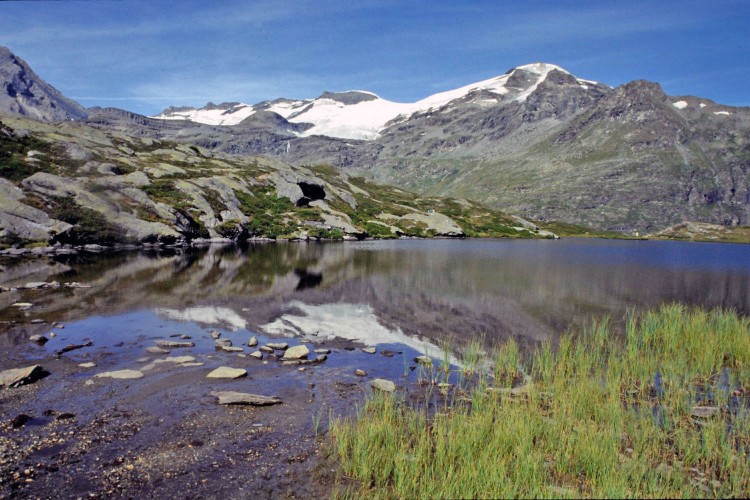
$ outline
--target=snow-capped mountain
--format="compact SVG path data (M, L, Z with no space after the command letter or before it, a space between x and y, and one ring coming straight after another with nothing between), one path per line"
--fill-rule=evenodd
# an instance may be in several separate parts
M437 109L457 100L477 97L482 105L491 106L504 102L526 100L548 76L553 69L570 76L567 71L553 64L535 63L515 68L500 76L471 84L460 88L439 93L413 103L400 103L387 100L367 91L351 91L336 93L325 92L316 99L298 100L279 99L252 105L234 102L217 105L210 103L202 108L169 108L153 118L168 120L186 120L211 125L238 125L259 111L269 111L277 114L292 123L312 125L297 134L301 137L319 135L338 138L372 140L378 138L383 130L394 121L403 121L417 113ZM581 88L602 85L596 82L575 78Z

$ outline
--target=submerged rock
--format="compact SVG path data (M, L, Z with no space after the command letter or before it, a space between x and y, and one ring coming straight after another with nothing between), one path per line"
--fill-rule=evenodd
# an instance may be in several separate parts
M196 343L189 341L183 341L161 340L156 340L155 342L159 347L166 348L181 348L194 347Z
M140 371L136 370L125 369L121 370L107 372L103 372L95 375L95 378L102 378L125 379L138 379L143 378L144 374Z
M207 374L207 378L217 378L234 379L246 376L247 375L247 371L243 369L227 367L220 367Z
M317 348L319 349L315 349L313 352L317 354L324 354L326 355L331 353L331 350L326 348Z
M219 391L210 393L218 398L218 403L225 405L233 404L259 406L266 406L280 404L282 403L281 399L275 396L267 396L229 391Z
M151 346L146 348L146 351L152 354L166 354L170 353L170 351L156 346Z

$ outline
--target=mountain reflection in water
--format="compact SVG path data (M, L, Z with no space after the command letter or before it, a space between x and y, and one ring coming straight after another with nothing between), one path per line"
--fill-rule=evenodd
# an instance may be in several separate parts
M584 325L590 318L608 315L619 325L629 309L641 309L667 302L735 309L744 314L750 312L750 253L747 246L670 242L614 241L569 239L560 241L440 240L258 244L243 249L236 247L214 247L173 252L66 256L48 260L2 262L0 285L8 287L35 281L79 282L93 285L85 289L23 290L0 293L0 320L28 321L31 317L59 321L75 321L94 315L112 316L145 309L157 311L169 318L260 331L285 324L304 334L303 328L313 328L310 311L324 311L306 306L334 307L339 303L371 315L384 330L373 335L394 332L438 344L449 338L454 342L481 334L488 344L513 336L523 345L557 336L569 328ZM33 309L22 311L10 305L21 300L34 303ZM335 316L326 328L336 331Z

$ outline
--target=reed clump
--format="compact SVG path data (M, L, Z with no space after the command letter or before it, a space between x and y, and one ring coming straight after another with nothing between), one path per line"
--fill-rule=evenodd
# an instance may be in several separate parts
M408 498L565 497L747 497L750 493L750 322L732 311L690 309L676 304L628 318L624 335L611 335L607 320L593 324L578 334L563 337L556 348L546 343L531 355L523 356L513 341L491 353L489 367L465 396L445 398L444 406L432 411L407 404L402 396L374 395L353 419L330 419L330 447L350 487L338 495ZM471 356L472 367L487 366Z

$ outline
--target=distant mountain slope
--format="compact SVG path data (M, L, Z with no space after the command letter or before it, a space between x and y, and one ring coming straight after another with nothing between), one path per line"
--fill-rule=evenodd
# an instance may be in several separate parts
M8 48L0 46L0 113L15 114L46 121L54 121L84 119L88 116L85 108L74 101L62 95L59 91L43 80L21 59L13 54Z

